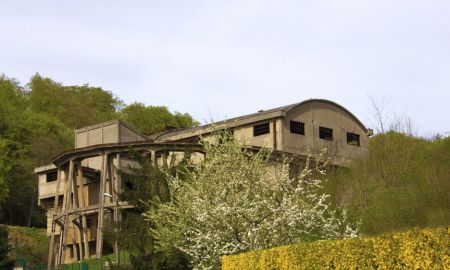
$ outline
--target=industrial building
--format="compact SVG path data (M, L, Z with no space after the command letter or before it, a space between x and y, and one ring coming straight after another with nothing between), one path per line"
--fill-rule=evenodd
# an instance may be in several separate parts
M367 151L368 138L372 133L352 113L342 106L329 100L312 99L290 105L268 110L264 110L251 114L197 127L186 129L168 129L167 131L149 136L140 133L121 121L115 120L75 130L75 148L62 153L55 157L51 164L35 169L39 183L39 205L47 211L47 234L50 238L49 262L53 262L57 265L102 256L104 250L103 239L103 229L106 219L117 221L120 219L120 210L134 207L126 202L119 201L117 194L121 191L122 183L118 170L124 170L135 163L127 154L132 149L150 157L154 166L158 166L169 155L190 151L193 158L198 160L203 157L203 147L197 143L199 137L212 140L214 131L226 129L239 141L248 147L257 148L266 147L285 154L317 157L326 148L334 165L345 166L353 160L364 157ZM114 253L118 253L118 244L114 243Z

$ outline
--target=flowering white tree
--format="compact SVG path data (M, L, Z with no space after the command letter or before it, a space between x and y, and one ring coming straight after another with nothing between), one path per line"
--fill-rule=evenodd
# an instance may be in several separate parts
M243 146L233 140L226 140L227 135L222 135L221 144L211 145L205 142L206 156L204 161L193 165L192 169L183 178L170 176L168 182L171 198L170 202L157 204L144 214L154 225L151 231L158 242L160 250L169 250L175 247L191 256L194 269L220 269L220 256L251 250L260 249L303 241L323 239L332 239L355 236L356 232L347 223L341 211L333 210L327 200L329 196L323 193L322 179L325 173L325 165L314 165L307 159L304 168L298 175L290 176L288 160L284 158L282 163L271 161L269 152L264 149L256 153L249 150L243 150Z

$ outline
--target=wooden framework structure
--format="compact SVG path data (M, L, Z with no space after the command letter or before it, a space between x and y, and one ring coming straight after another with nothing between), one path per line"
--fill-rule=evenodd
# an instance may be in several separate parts
M52 269L53 259L55 266L62 264L66 255L67 246L71 244L74 249L74 260L79 261L89 258L91 253L89 245L88 232L86 219L87 215L97 215L95 257L99 259L102 255L104 220L106 212L111 214L115 222L120 221L120 209L134 207L126 202L120 202L117 195L121 187L120 175L114 164L114 158L119 165L121 156L131 150L149 153L153 166L158 166L157 157L166 155L170 152L191 152L204 153L203 148L197 144L175 143L155 143L147 141L140 142L105 144L70 150L59 155L53 161L57 168L57 179L52 220L48 261L48 270ZM100 182L98 196L98 205L88 205L82 195L83 177L82 160L94 157L101 157ZM60 229L59 242L55 253L55 237L57 225ZM115 241L114 246L115 258L118 262L119 245ZM68 243L68 233L72 234L72 243ZM61 194L63 198L62 207L58 206ZM64 182L64 192L60 194L60 186ZM107 189L111 194L105 193Z

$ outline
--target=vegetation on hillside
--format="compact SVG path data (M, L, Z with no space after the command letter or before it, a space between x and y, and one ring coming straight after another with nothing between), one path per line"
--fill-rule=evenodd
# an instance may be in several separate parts
M8 270L13 269L14 265L14 261L12 259L10 255L11 250L11 246L8 239L8 231L6 227L7 226L0 225L0 269Z
M190 127L197 124L190 115L170 112L163 106L164 110L151 110L156 107L139 104L139 108L144 111L152 111L144 114L141 110L134 110L136 104L127 106L117 97L110 92L98 87L93 87L88 85L74 86L65 86L51 79L35 74L26 86L22 86L19 82L0 74L0 223L25 226L45 226L45 215L37 206L37 179L33 171L35 167L48 164L55 155L62 151L73 147L73 129L117 118L130 121L131 125L148 121L152 123L159 123L157 128L142 130L147 133L154 133L164 131L167 125L179 128Z
M420 138L397 132L391 131L383 134L379 134L370 139L367 158L354 162L350 168L335 170L331 188L336 203L340 205L346 205L352 218L361 221L360 231L364 234L374 235L386 232L408 229L417 226L422 227L449 226L450 220L450 137L443 138L438 136L431 139Z
M154 134L166 130L166 128L186 128L200 125L199 122L195 121L189 114L185 113L184 114L177 112L171 113L166 106L147 106L141 103L135 102L122 109L120 113L122 119L137 130L145 134Z
M8 231L8 235L11 242L15 247L21 256L27 261L27 265L31 266L45 263L48 257L49 240L46 234L46 229L30 227L11 226L7 226ZM14 257L17 252L13 252Z

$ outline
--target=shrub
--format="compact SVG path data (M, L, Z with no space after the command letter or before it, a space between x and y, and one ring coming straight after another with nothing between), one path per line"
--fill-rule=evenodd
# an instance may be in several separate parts
M404 232L392 233L377 237L365 238L353 238L341 240L329 240L285 246L222 257L222 269L227 270L244 269L248 270L257 269L450 269L450 228L442 228L415 229Z

